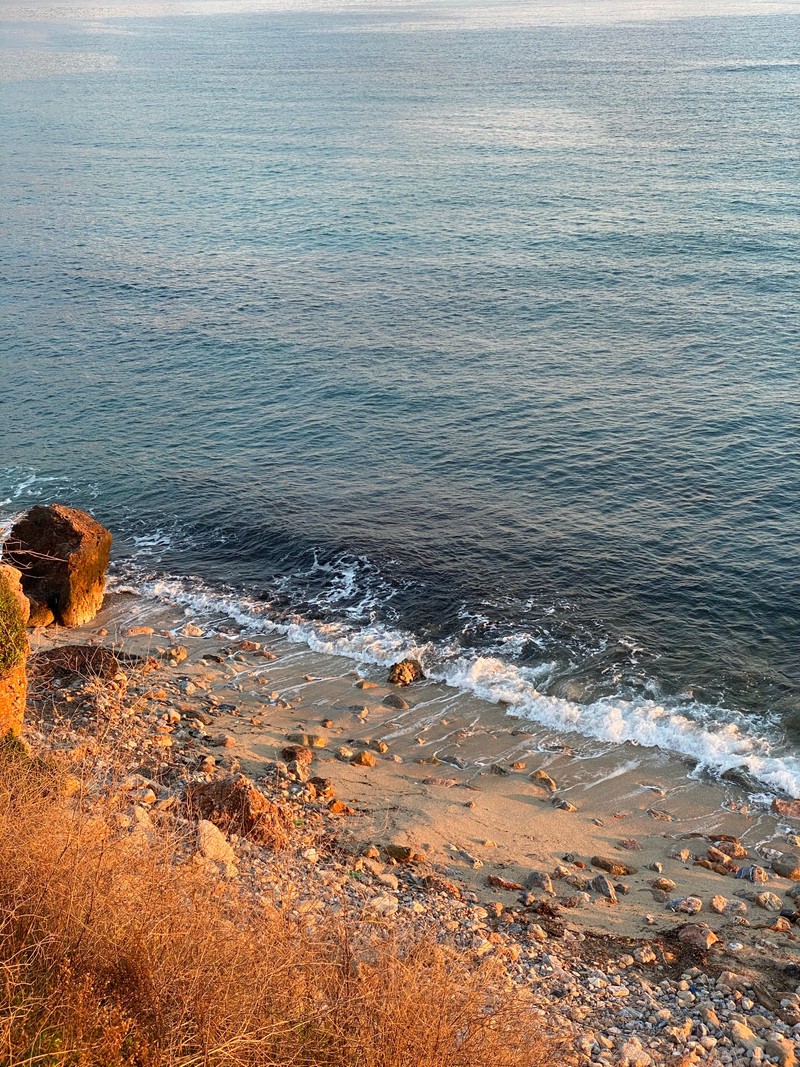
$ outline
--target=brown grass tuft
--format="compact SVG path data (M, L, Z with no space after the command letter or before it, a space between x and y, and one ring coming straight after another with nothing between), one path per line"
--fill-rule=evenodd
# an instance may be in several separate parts
M67 799L59 789L59 772L14 746L0 751L0 1064L45 1067L200 1067L536 1067L554 1056L526 1004L500 984L490 965L472 966L469 960L418 938L408 942L385 928L334 917L316 918L315 926L219 882L193 861L178 831L121 833L99 801L88 804L85 791Z

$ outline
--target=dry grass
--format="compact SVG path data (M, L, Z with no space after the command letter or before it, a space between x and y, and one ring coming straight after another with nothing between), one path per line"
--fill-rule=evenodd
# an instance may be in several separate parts
M192 1065L278 1067L533 1067L555 1059L525 1004L498 984L489 966L477 967L420 939L400 946L388 930L330 917L312 927L280 910L259 907L242 892L222 886L190 860L175 833L124 835L113 828L112 815L80 794L67 800L59 786L59 772L6 745L0 759L0 1064L90 1067Z

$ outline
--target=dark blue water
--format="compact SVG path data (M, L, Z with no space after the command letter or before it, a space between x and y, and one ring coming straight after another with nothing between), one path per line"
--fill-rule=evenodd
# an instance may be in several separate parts
M481 4L465 7L276 11L174 18L25 19L7 11L2 28L2 326L0 330L0 499L6 519L40 497L86 505L116 531L117 573L158 594L261 605L272 619L320 621L355 655L389 656L386 640L421 646L430 664L455 683L529 702L531 714L617 738L672 745L701 759L720 723L728 724L713 765L742 761L773 784L800 789L800 421L800 16L796 8L723 17L557 24ZM620 730L606 728L609 707L623 708Z

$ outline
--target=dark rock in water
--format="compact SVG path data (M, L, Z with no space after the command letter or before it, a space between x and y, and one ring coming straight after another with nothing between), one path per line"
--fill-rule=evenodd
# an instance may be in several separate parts
M425 678L421 664L416 660L408 658L393 665L390 669L388 680L389 683L405 686Z
M3 549L3 559L22 572L22 587L26 596L37 605L35 618L39 619L43 608L50 608L56 621L66 626L79 626L94 617L101 608L112 539L111 533L83 511L61 505L36 506L12 528Z
M21 573L12 566L0 564L0 740L10 736L18 736L21 731L27 699L27 674L26 661L29 649L26 628L28 620L29 605L21 586Z
M260 792L252 781L243 774L234 774L210 783L191 783L187 788L184 799L184 805L188 815L196 819L208 819L226 834L234 833L245 836L276 849L286 847L292 825L292 816L290 810L272 802Z

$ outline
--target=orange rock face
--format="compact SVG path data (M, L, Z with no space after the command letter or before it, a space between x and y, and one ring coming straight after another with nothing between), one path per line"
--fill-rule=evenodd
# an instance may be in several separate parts
M23 722L27 696L27 679L26 660L28 652L28 643L25 630L28 620L29 607L27 599L22 592L20 572L11 566L0 564L0 738L19 735Z
M94 617L102 605L112 534L85 512L62 505L55 505L35 506L12 529L3 549L3 560L22 571L22 589L34 606L34 618L38 621L47 619L51 611L56 622L66 626L78 626Z

